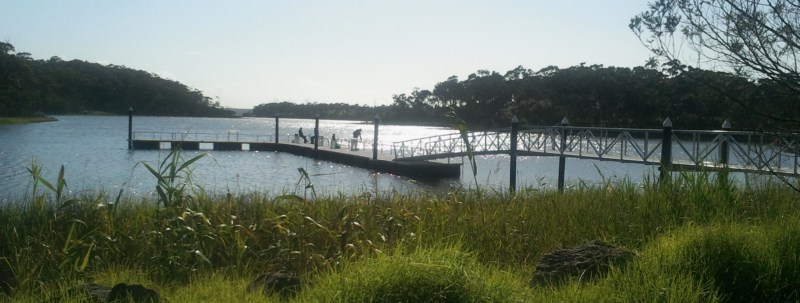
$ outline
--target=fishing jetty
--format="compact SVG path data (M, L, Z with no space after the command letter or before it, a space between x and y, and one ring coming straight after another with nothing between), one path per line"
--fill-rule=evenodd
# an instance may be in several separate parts
M391 153L380 152L377 145L379 120L376 116L374 125L375 129L372 149L362 145L358 139L332 140L318 134L319 124L319 117L316 118L313 143L309 144L301 142L296 134L281 141L278 131L279 119L276 115L275 135L255 135L241 134L237 132L219 133L159 132L134 132L132 125L132 115L129 115L129 143L128 148L132 150L153 150L166 149L229 151L257 151L280 152L372 170L377 172L397 175L420 179L445 179L459 178L461 174L461 163L444 163L425 160L405 159L398 159Z
M311 145L300 143L296 135L285 142L279 142L278 126L280 121L276 115L275 135L246 136L236 133L218 134L165 133L141 133L134 136L129 125L129 149L167 149L180 147L186 150L250 150L284 152L398 175L427 179L458 178L461 174L461 163L445 163L432 161L474 156L506 154L510 156L510 171L509 182L512 192L516 187L516 165L518 156L558 157L558 188L563 191L566 159L586 159L658 166L663 177L674 171L707 171L719 173L722 179L727 179L728 172L767 174L795 178L800 177L800 158L798 151L798 134L773 133L731 130L731 124L726 120L720 130L673 130L672 122L667 118L660 129L603 128L570 126L566 117L558 126L521 126L515 117L509 128L440 135L392 143L391 147L379 153L378 142L379 118L375 117L373 147L361 146L353 139L338 141L327 140L318 134L319 118L317 117L314 130L314 140Z

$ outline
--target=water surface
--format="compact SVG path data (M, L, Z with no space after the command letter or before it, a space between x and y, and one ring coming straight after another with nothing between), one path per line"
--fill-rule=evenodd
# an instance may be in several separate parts
M75 194L104 192L113 197L122 188L127 195L151 195L156 183L155 178L143 167L142 162L155 167L169 154L168 150L127 150L128 122L127 116L58 116L59 121L20 125L0 125L0 200L17 199L31 193L31 179L27 169L33 163L42 167L45 178L54 181L62 164L70 193ZM298 167L307 171L317 193L324 194L346 194L399 192L444 191L454 188L479 186L503 191L508 189L509 156L479 156L477 174L474 178L469 165L463 166L461 179L432 182L379 173L359 168L282 153L246 151L210 151L183 151L182 156L186 159L202 154L208 154L193 166L194 183L213 193L262 191L273 194L292 193L307 194ZM134 117L134 131L138 133L159 132L207 133L275 136L275 118L214 118ZM627 178L635 182L652 173L652 167L634 164L567 159L567 184L591 184ZM519 157L517 169L517 184L521 187L553 187L557 176L557 159L550 157ZM453 133L452 129L436 127L379 125L379 140L381 152L389 152L391 143L409 139ZM362 146L371 147L374 127L370 122L358 121L320 120L320 134L328 138L334 134L340 139L349 138L354 130L363 129ZM308 137L313 134L314 120L294 119L280 119L279 140L287 143L301 126ZM463 162L460 158L441 161Z

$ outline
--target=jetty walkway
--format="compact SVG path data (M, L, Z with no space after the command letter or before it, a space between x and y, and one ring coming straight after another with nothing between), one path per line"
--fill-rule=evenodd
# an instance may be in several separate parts
M509 129L467 132L470 150L460 133L422 138L393 143L395 158L401 160L427 160L467 156L470 152L474 155L503 154L514 153L518 156L562 156L568 158L588 159L650 165L666 165L677 170L724 170L740 172L779 174L789 176L799 176L800 166L796 143L792 137L764 133L723 130L672 130L670 126L663 129L636 129L558 126L524 126L513 132Z
M511 184L515 182L515 165L517 156L550 156L559 158L559 188L563 190L564 162L566 158L587 159L660 166L662 173L673 171L714 171L722 173L737 172L777 175L785 177L800 177L799 134L732 131L729 121L724 122L721 130L673 130L672 123L668 117L664 122L662 129L647 129L580 127L569 126L566 118L558 126L520 126L515 118L510 128L471 132L421 138L394 143L392 149L397 160L427 160L475 155L506 154L511 155Z
M237 151L241 150L282 152L415 178L458 178L461 174L461 163L430 162L434 160L496 154L510 154L510 186L513 191L516 186L516 164L518 156L550 156L559 158L558 188L563 191L566 158L601 160L659 166L663 175L671 171L717 171L726 179L728 172L739 172L778 175L784 177L800 177L799 134L732 131L729 122L723 123L721 130L673 130L670 118L665 120L661 129L578 127L570 126L566 118L557 126L520 126L515 116L510 128L449 134L396 142L381 150L378 146L379 120L375 118L373 147L355 145L351 139L332 142L321 136L315 144L302 144L288 136L286 142L280 142L278 131L279 121L277 115L275 135L249 135L232 132L225 134L193 133L160 133L144 132L134 134L129 119L129 149L168 149L180 147L185 150L200 150ZM319 117L314 130L318 134Z
M135 150L149 150L168 149L230 151L260 151L281 152L368 169L380 172L422 179L460 178L461 174L461 163L444 163L421 160L396 161L392 153L382 152L377 149L365 148L362 144L348 140L338 140L334 142L320 136L319 144L308 144L288 142L277 142L276 137L269 135L250 135L231 132L226 134L198 133L132 132L129 148Z

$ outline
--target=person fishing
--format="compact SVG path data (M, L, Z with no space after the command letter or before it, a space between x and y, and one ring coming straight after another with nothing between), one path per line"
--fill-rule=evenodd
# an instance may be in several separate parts
M331 148L336 149L342 148L341 147L339 143L338 143L336 139L336 135L334 134L332 134L331 139Z
M306 137L303 133L302 127L301 127L298 132L298 136L302 138L304 142L305 143L309 142L308 141Z
M360 142L361 138L361 135L362 129L358 129L353 132L353 138L355 139L359 139Z

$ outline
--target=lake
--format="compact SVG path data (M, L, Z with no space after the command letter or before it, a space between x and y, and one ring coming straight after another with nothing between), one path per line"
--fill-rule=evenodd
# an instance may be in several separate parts
M32 183L28 168L33 163L41 167L46 179L55 182L59 169L63 165L70 195L101 192L112 198L122 189L128 196L152 195L157 181L145 168L143 162L155 167L169 154L169 150L127 150L128 116L57 116L58 121L23 125L0 125L0 201L15 201L30 195ZM458 179L425 182L404 177L372 172L364 169L282 153L246 151L182 151L183 158L188 159L202 153L208 154L192 166L194 183L213 193L243 193L257 191L275 195L288 193L307 194L298 168L306 169L318 195L404 192L441 191L473 187L477 186L504 191L508 190L509 156L486 156L477 158L477 178L473 176L467 161L461 158L441 160L467 164L462 167L462 177ZM178 132L231 134L274 135L275 118L219 118L133 117L133 132ZM654 172L655 168L637 164L568 159L566 167L567 185L584 184L590 185L625 179L638 183ZM557 178L557 157L519 157L517 167L517 183L519 187L554 188ZM453 129L439 127L379 125L379 139L382 152L388 152L392 142L453 133ZM328 138L334 134L340 139L349 138L354 130L363 129L363 144L371 148L374 128L371 122L358 121L320 120L320 134ZM313 135L314 119L282 119L279 131L281 142L288 142L301 126L307 136Z

